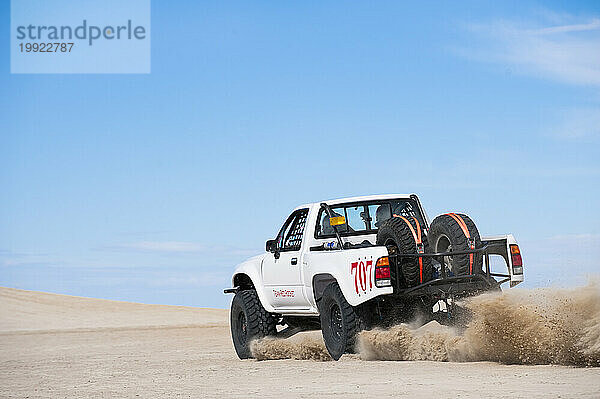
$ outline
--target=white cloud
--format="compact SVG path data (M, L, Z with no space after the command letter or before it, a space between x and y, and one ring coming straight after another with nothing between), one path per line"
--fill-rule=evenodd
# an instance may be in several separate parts
M34 252L29 253L21 252L17 252L10 250L6 250L0 249L0 266L12 267L35 266L44 265L53 265L51 266L61 265L62 263L55 255L46 253Z
M596 249L600 249L600 234L583 233L581 234L564 234L552 236L547 240L552 241L559 241L566 244L570 245L577 244L594 244L592 247Z
M260 250L223 245L209 245L196 242L182 241L139 241L137 242L120 244L113 246L101 248L104 249L122 251L155 252L168 253L205 253L234 255L239 256L244 255L246 256L259 254Z
M139 242L119 245L119 247L126 249L131 249L145 251L172 252L201 252L206 250L206 246L201 244L192 242L172 241L141 241Z
M534 30L531 32L538 34L552 34L559 33L578 32L582 32L600 29L600 19L593 19L592 22L588 23L556 26Z
M562 18L563 23L557 23L556 18L551 25L550 23L533 27L505 20L483 25L471 25L469 29L483 41L479 47L461 50L462 54L471 58L490 62L503 63L516 72L573 84L600 87L600 18L592 18L576 23L566 23L574 18L564 14Z
M561 122L559 122L557 126L554 126L551 130L555 137L566 139L577 139L589 137L600 137L600 108L582 108L580 109L572 109L564 111L560 117Z

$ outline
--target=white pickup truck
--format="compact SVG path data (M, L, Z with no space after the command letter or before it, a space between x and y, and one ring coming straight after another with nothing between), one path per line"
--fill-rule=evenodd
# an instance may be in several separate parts
M509 282L511 287L523 281L523 266L520 251L515 239L511 234L481 238L474 223L467 215L456 213L441 214L430 223L417 195L379 195L339 199L302 205L293 210L274 239L266 241L266 252L239 264L233 273L232 286L224 293L235 293L231 306L231 331L235 349L240 359L252 357L250 346L251 340L267 336L289 336L302 330L321 329L327 349L334 359L354 350L354 338L359 331L409 320L418 312L421 319L452 320L461 309L455 304L456 299L488 290L499 289L500 283ZM492 272L495 257L506 267L503 273Z

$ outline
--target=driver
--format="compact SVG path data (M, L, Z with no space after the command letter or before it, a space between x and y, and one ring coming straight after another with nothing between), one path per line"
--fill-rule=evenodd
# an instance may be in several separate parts
M326 235L334 234L335 232L334 227L330 225L330 220L329 216L325 213L323 219L322 218L321 234ZM332 211L332 217L336 217L343 216L334 211Z

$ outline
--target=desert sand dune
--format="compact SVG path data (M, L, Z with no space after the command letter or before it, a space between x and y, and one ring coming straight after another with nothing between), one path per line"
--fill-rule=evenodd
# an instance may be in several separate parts
M489 362L462 363L419 361L363 361L356 355L346 355L338 362L303 360L238 361L231 344L226 310L138 304L0 288L0 398L86 398L261 397L269 398L374 397L454 397L469 398L492 397L574 397L600 398L600 369L545 365L541 366L506 365ZM292 338L313 348L319 345L319 333L306 333Z
M223 326L228 324L228 311L217 309L195 308L180 306L153 305L79 297L7 288L0 288L0 331L86 329L111 328L188 325L201 326L219 325Z

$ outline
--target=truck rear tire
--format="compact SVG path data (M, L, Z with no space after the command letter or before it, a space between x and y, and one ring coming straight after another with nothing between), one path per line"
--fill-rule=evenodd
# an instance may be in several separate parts
M345 353L352 353L354 350L355 339L360 327L360 323L359 318L354 309L345 299L341 290L337 283L332 283L327 286L319 303L320 318L322 333L326 348L333 359L337 361Z
M275 316L265 310L260 301L255 289L251 289L236 292L231 305L230 322L232 338L237 355L241 359L251 358L252 354L250 348L250 344L252 340L275 335L277 332L276 328L277 320Z
M429 240L435 252L464 251L471 250L465 234L456 220L447 214L436 217L431 224L429 234ZM470 257L468 253L463 255L454 255L445 259L447 265L452 273L456 276L482 273L482 268L483 260L481 254L473 254L472 274L470 271ZM475 224L469 216L457 213L456 215L462 218L469 232L470 237L474 239L475 248L481 248L482 244L479 232Z
M413 254L417 253L417 246L411 231L405 221L400 218L393 217L385 222L379 229L377 235L377 245L386 245L391 256L396 253L405 254ZM409 287L419 285L421 281L420 276L420 266L418 257L408 257L404 258L396 258L402 276L396 276L404 286ZM422 283L431 280L433 269L431 258L427 257L422 257L423 273ZM422 241L425 254L430 252L428 239L426 235L422 233ZM416 224L413 217L408 218L414 230L416 228Z

